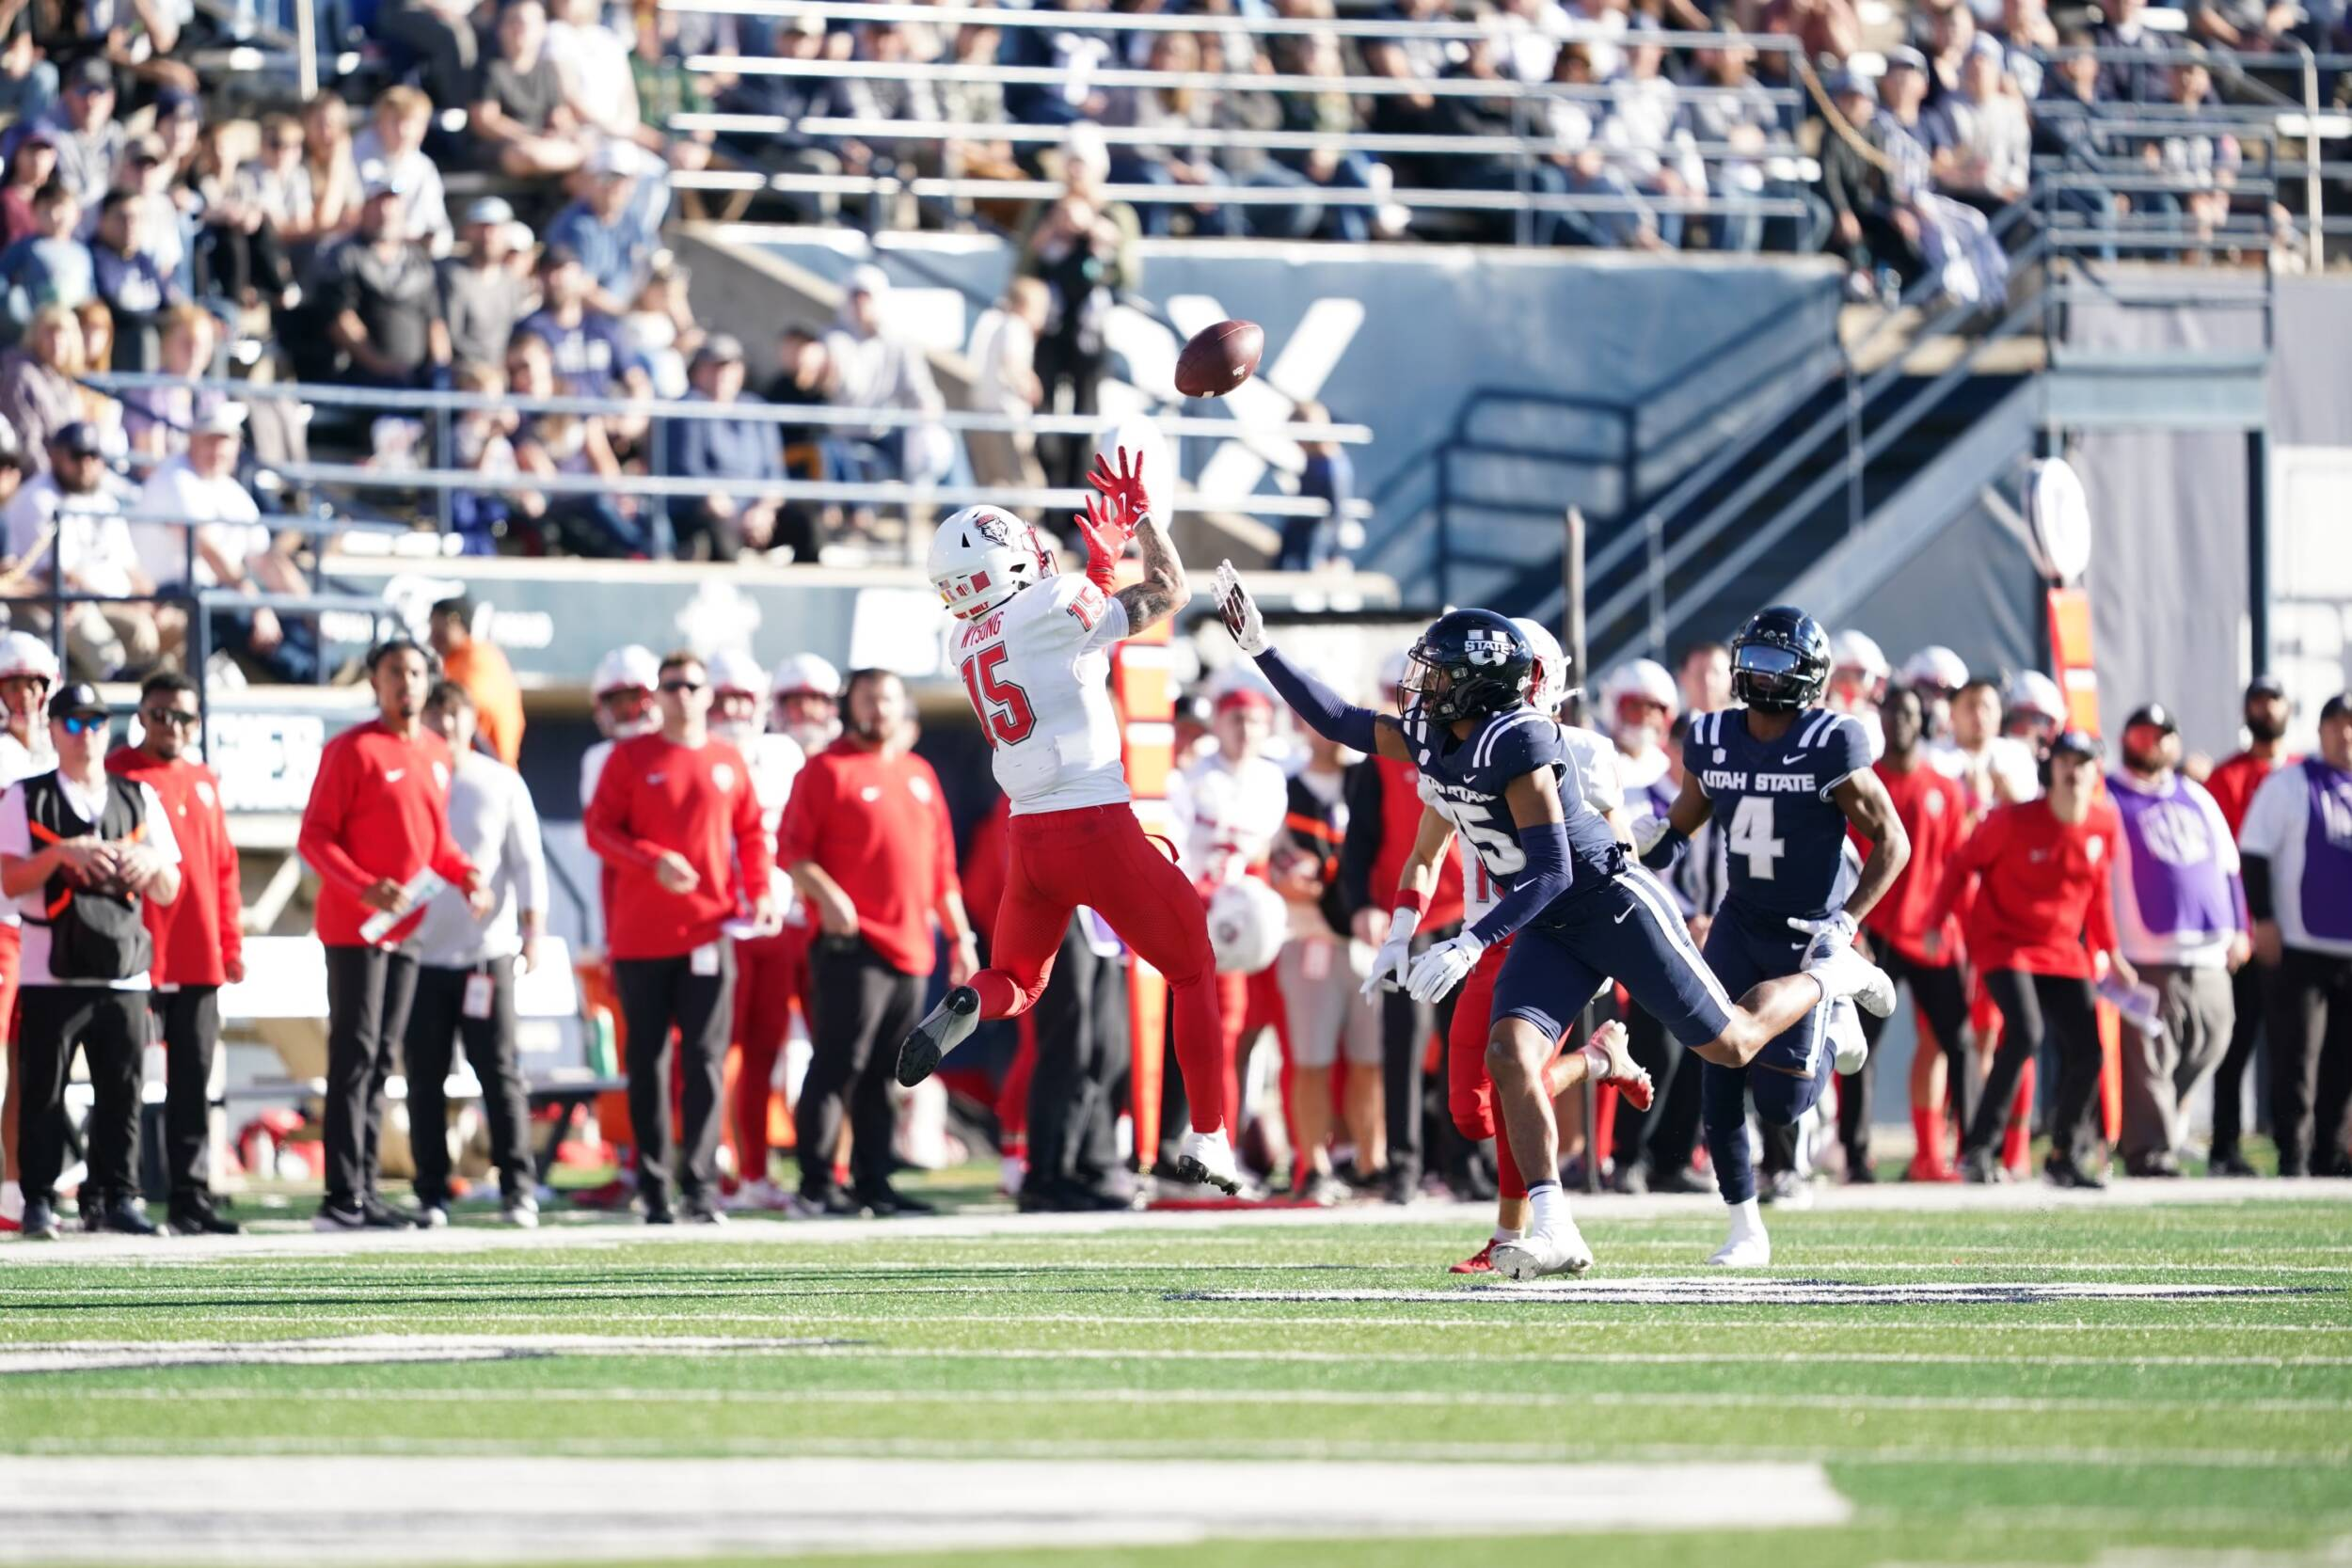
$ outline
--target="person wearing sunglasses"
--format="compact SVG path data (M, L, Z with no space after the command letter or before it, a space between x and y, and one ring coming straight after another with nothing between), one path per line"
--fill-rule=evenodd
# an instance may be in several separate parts
M24 926L20 1058L25 1081L22 1115L26 1240L55 1240L59 1233L55 1187L64 1162L62 1106L74 1052L84 1053L94 1097L87 1138L87 1172L78 1195L85 1229L153 1236L137 1187L141 1063L154 948L143 917L147 903L171 904L181 892L180 856L171 817L151 786L106 771L110 716L95 687L78 681L63 687L51 704L49 724L56 768L12 785L0 800L0 893L15 900Z
M710 733L711 680L702 657L678 651L661 660L657 674L658 730L620 740L603 768L582 820L588 846L611 870L607 942L622 1008L640 1199L648 1225L723 1223L716 1170L724 1056L732 1023L737 964L728 935L770 936L781 926L771 877L775 856L749 765L739 749ZM674 1025L678 1035L684 1087L680 1151L673 1170L669 1038ZM682 1202L671 1207L674 1184Z
M220 990L244 978L238 853L229 834L218 777L197 758L201 722L197 684L177 671L154 673L142 685L138 711L140 741L107 755L108 774L146 785L160 798L171 820L188 895L165 905L150 901L143 911L154 950L150 1004L166 1051L165 1163L172 1185L167 1225L177 1235L231 1235L242 1228L218 1213L209 1184L209 1087L220 1034Z
M48 695L60 674L56 656L45 641L21 630L0 635L0 788L54 768L56 762L49 742L46 717ZM0 1235L21 1230L24 1206L19 1168L23 1152L18 1128L22 1084L16 1031L9 1030L5 1052L5 1070L0 1075ZM21 975L21 926L13 902L0 898L0 1021L12 1016Z

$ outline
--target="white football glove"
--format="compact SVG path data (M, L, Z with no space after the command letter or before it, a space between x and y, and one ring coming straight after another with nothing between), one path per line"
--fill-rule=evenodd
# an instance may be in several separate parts
M1434 1003L1454 990L1476 965L1486 944L1467 928L1456 936L1431 947L1413 962L1406 982L1407 994L1418 1003Z
M1670 831L1670 823L1666 817L1658 816L1646 816L1636 820L1632 829L1633 847L1638 858L1646 857Z
M1244 655L1253 658L1266 651L1267 646L1262 614L1228 559L1221 562L1214 577L1214 594L1222 617L1237 646Z
M1388 934L1377 949L1369 975L1360 989L1362 996L1371 1000L1385 984L1403 990L1407 982L1410 960L1410 942L1419 926L1419 911L1401 908L1392 911Z
M1790 928L1810 935L1811 940L1801 960L1801 967L1810 969L1840 950L1851 948L1857 932L1857 923L1849 912L1841 909L1826 919L1817 920L1790 917L1787 923Z

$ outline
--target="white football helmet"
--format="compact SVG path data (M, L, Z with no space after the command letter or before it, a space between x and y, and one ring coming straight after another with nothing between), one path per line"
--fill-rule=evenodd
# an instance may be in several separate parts
M1536 660L1528 698L1532 705L1547 715L1556 715L1572 691L1568 684L1570 660L1555 636L1535 620L1520 617L1512 620L1533 649Z
M2004 699L2004 713L2029 712L2046 720L2055 726L2063 727L2069 722L2069 709L2064 695L2055 681L2042 672L2029 670L2019 673L2010 682Z
M742 651L729 649L713 654L705 663L714 695L731 692L748 692L763 704L767 701L770 684L768 673L751 655Z
M1903 685L1915 688L1932 688L1952 693L1969 683L1970 675L1966 662L1952 650L1942 645L1928 645L1907 658L1899 674Z
M660 659L651 650L641 644L628 644L611 651L598 661L592 681L592 696L598 699L615 690L631 689L655 690L660 683Z
M1211 898L1207 912L1207 924L1218 974L1257 974L1273 965L1288 937L1289 913L1284 899L1263 881L1242 876L1218 887Z
M843 687L840 673L829 661L812 652L789 656L776 666L772 675L772 695L779 697L816 693L837 699Z
M1883 680L1890 672L1890 667L1879 644L1866 634L1856 629L1849 628L1836 633L1831 643L1833 671L1857 670L1872 680Z
M1618 706L1626 698L1636 698L1664 706L1670 720L1680 708L1680 691L1672 674L1655 660L1636 658L1616 666L1602 681L1600 690L1608 722L1614 724Z
M54 652L48 642L18 629L0 637L0 679L29 676L44 679L54 686L59 680L59 664Z
M954 514L939 526L929 549L927 569L946 608L960 619L975 619L994 610L1021 590L1057 573L1054 553L1033 526L1009 512L989 505L976 505Z

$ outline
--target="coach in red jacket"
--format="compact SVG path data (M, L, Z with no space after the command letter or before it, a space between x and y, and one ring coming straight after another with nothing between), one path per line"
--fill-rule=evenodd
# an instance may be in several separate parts
M150 1004L167 1052L165 1164L172 1180L167 1226L177 1235L237 1234L241 1227L218 1215L209 1185L208 1090L220 1032L220 988L244 979L238 854L229 835L217 776L186 754L201 724L197 684L183 673L165 672L148 677L140 693L141 742L108 754L107 772L151 785L169 816L181 857L183 895L167 905L146 900L142 911L154 946Z
M1999 807L1991 813L1951 857L1926 921L1925 957L1941 957L1943 924L1974 884L1981 883L1963 925L1968 956L2002 1015L2002 1039L1963 1142L1963 1178L1977 1183L1996 1179L1998 1154L2021 1071L2037 1054L2045 1032L2057 1041L2060 1072L2046 1177L2058 1186L2103 1187L2099 1172L2083 1164L2102 1060L2095 1011L2096 958L2103 953L2118 979L2136 984L2136 974L2120 950L2109 883L2122 832L2115 807L2099 793L2099 744L2083 731L2067 730L2054 739L2047 764L2047 793L2040 799Z
M724 1057L733 1016L734 953L723 928L748 910L758 932L772 932L778 923L770 883L773 854L747 761L739 750L707 733L712 695L706 664L692 654L675 653L659 667L659 730L618 742L605 765L582 823L589 846L614 874L608 920L608 946L625 1021L631 1121L637 1140L639 1191L646 1224L672 1225L668 1039L675 1025L684 1053L682 1153L677 1178L683 1217L691 1223L722 1224L715 1171Z
M397 946L422 919L407 885L428 867L485 912L489 895L451 837L446 807L453 763L444 740L421 725L422 710L436 666L432 655L412 640L400 637L372 649L367 664L379 718L338 736L323 749L298 838L298 852L322 880L313 927L326 950L329 1013L325 1137L326 1194L313 1228L323 1231L413 1227L419 1221L381 1201L375 1189L382 1095L393 1044L404 1037L417 980L417 958ZM378 912L393 918L389 927L371 931L367 922Z

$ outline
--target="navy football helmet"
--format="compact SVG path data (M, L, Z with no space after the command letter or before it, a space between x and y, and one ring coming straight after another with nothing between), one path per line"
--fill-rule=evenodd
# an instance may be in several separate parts
M1731 684L1734 693L1747 707L1763 712L1794 712L1816 705L1825 689L1832 669L1831 639L1819 622L1794 606L1769 606L1749 618L1733 641Z
M1410 648L1402 687L1407 710L1429 721L1442 724L1482 718L1520 705L1536 662L1534 652L1520 630L1508 618L1487 610L1453 610L1434 621Z

